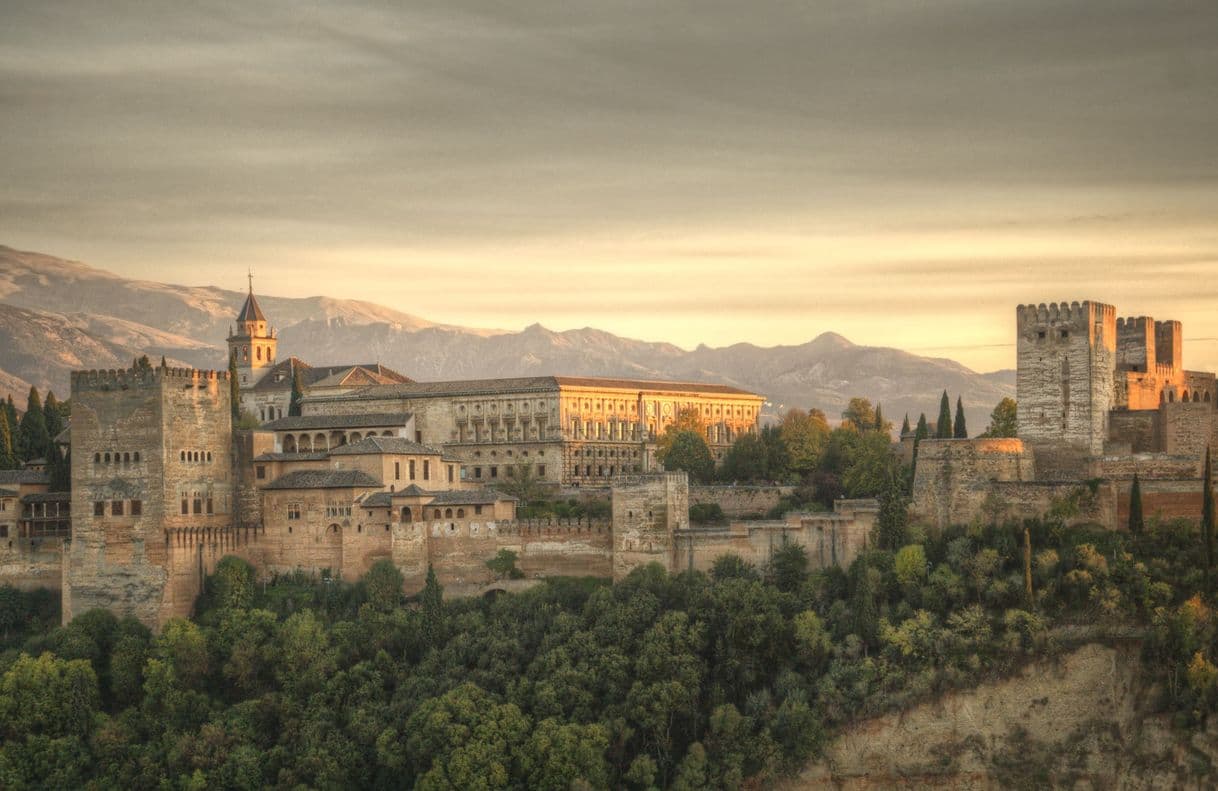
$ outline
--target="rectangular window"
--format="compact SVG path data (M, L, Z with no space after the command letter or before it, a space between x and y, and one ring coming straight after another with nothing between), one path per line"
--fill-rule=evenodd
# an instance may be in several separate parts
M132 500L130 504L130 514L133 516L138 516L142 515L142 501L137 499L138 500Z
M287 518L290 520L295 520L300 519L300 507L299 503L289 503L287 507Z
M264 465L258 465L256 468L256 478L260 480L265 479L266 475L266 469Z
M202 498L193 498L193 514L202 514Z
M394 465L394 476L395 480L400 480L401 478L400 462L395 460Z
M415 441L420 444L423 442L421 430L415 430Z
M475 514L477 515L481 515L482 511L482 506L480 505L475 505Z
M544 477L546 473L546 469L544 464L540 464L538 467L538 475Z
M94 501L94 516L104 516L105 510L105 505L103 501Z
M189 513L189 504L187 499L183 498L181 501L181 514L185 515Z
M408 463L408 472L410 480L414 480L416 476L415 460L411 459Z
M111 501L111 514L114 516L122 516L124 513L124 503L120 500Z
M450 464L451 465L447 465L447 479L451 484L454 480L454 466Z
M429 461L424 459L423 464L423 480L429 480Z
M507 477L514 477L514 469L509 466L505 468L505 473Z
M482 479L482 468L477 466L474 469L474 475L475 479Z
M210 496L206 500L206 513L210 515L214 513L213 500Z
M7 538L9 533L9 525L0 525L0 538Z
M490 478L498 478L498 466L490 466Z

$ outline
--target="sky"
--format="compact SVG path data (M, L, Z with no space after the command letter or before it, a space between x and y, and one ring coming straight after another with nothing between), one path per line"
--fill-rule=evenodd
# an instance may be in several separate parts
M0 2L0 244L84 261L130 277L241 288L250 267L263 294L367 299L439 322L515 330L537 321L555 330L587 326L680 345L796 344L831 330L856 341L956 359L980 371L1013 367L1014 305L1091 298L1116 304L1119 314L1183 320L1188 367L1218 368L1218 19L1213 2L851 0L847 2L534 0L471 2L68 2Z

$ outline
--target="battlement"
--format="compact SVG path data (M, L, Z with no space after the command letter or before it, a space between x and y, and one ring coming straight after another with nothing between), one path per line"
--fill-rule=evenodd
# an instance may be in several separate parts
M1070 324L1082 327L1094 320L1115 320L1115 306L1088 300L1081 302L1076 301L1068 302L1018 305L1016 309L1018 328L1032 327L1050 324Z
M132 368L120 369L84 370L71 372L71 392L94 391L108 391L118 389L143 388L154 388L166 383L192 384L196 386L202 386L214 381L227 382L229 375L227 371L221 371L187 368L167 368L154 367L147 369Z
M612 524L608 519L542 519L496 520L477 523L459 524L455 522L433 522L432 527L440 526L439 530L433 530L433 538L455 537L460 538L482 535L491 536L563 536L595 534L609 534L612 530Z

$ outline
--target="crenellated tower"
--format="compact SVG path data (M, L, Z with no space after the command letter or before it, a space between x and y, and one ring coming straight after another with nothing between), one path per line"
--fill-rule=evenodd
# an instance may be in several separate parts
M242 389L252 387L275 365L277 342L275 331L271 329L252 291L252 277L251 273L247 298L238 316L235 331L231 332L227 340L230 359L236 360L238 383Z
M1117 359L1117 325L1114 306L1092 301L1017 306L1017 392L1019 437L1032 444L1044 444L1072 450L1077 454L1097 456L1102 454L1108 433L1109 412L1113 406L1114 375Z

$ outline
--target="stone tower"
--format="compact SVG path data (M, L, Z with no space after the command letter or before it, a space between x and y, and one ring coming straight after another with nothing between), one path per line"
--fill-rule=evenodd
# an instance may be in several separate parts
M1040 445L1063 449L1062 467L1074 464L1080 456L1102 455L1108 431L1108 416L1113 404L1114 376L1116 366L1117 328L1114 307L1097 301L1017 306L1017 392L1019 437L1034 447ZM1051 476L1055 465L1052 456L1037 454L1038 471Z
M236 328L227 340L230 359L236 359L239 386L243 389L254 386L275 363L277 342L274 331L268 327L268 323L252 291L252 278L251 274L248 296L237 318Z
M231 527L235 508L231 448L231 418L227 372L158 368L90 371L72 373L72 483L73 537L65 566L62 613L64 622L89 609L102 606L120 616L132 615L155 628L171 617L188 615L200 590L204 568L202 544L171 540L171 536L192 531L194 535L218 535Z
M677 531L688 529L689 490L688 477L685 472L667 472L622 479L612 487L613 580L620 580L636 567L657 561L668 570L674 570Z

